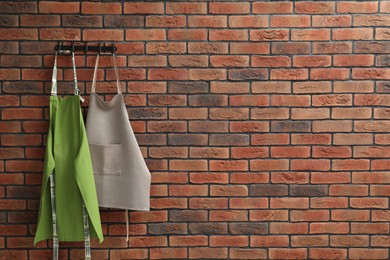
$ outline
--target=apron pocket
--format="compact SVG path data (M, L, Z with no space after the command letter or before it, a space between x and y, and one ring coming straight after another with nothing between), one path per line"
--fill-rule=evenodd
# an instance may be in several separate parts
M122 144L111 144L105 145L93 144L89 144L94 174L103 175L120 175L122 170Z

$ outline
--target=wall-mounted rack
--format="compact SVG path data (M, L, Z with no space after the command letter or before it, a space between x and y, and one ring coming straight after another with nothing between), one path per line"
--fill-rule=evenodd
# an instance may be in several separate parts
M98 42L98 45L88 45L88 42L86 42L82 45L78 44L77 45L73 42L72 41L70 45L64 45L64 43L62 42L57 42L59 43L55 46L55 50L57 51L61 54L69 54L73 51L74 52L82 52L86 53L88 52L109 53L115 53L117 49L114 42L111 42L110 45L106 45L106 43L104 42ZM84 42L79 42L82 43Z

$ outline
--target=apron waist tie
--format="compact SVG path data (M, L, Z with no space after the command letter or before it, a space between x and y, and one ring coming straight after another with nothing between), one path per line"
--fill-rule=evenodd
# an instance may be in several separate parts
M126 222L126 240L128 244L129 238L129 216L128 209L125 210Z

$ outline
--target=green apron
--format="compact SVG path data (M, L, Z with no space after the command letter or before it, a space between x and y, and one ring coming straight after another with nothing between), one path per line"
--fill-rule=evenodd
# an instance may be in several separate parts
M86 259L90 258L90 245L89 236L98 237L101 244L103 237L96 191L89 147L80 106L80 99L75 68L74 53L72 53L75 87L75 96L57 97L57 52L54 63L50 101L50 123L47 140L41 195L37 229L35 237L34 244L40 241L53 238L53 258L58 257L58 241L85 241L86 253Z

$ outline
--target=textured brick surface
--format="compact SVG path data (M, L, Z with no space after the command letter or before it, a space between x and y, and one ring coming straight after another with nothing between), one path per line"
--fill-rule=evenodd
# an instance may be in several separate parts
M389 1L127 1L27 1L1 1L0 7L0 259L51 259L51 242L43 242L34 248L33 243L38 211L42 168L48 123L49 94L54 50L57 41L117 41L118 65L130 121L152 175L151 212L130 212L130 242L126 243L125 212L112 209L102 209L101 214L105 239L104 244L92 243L92 259L389 259L390 131L390 5ZM87 97L90 91L95 55L76 53L79 83L83 96ZM111 60L102 55L97 85L99 92L109 100L116 90ZM59 90L72 93L72 73L70 59L59 56ZM85 256L81 243L61 243L60 259L81 259Z

